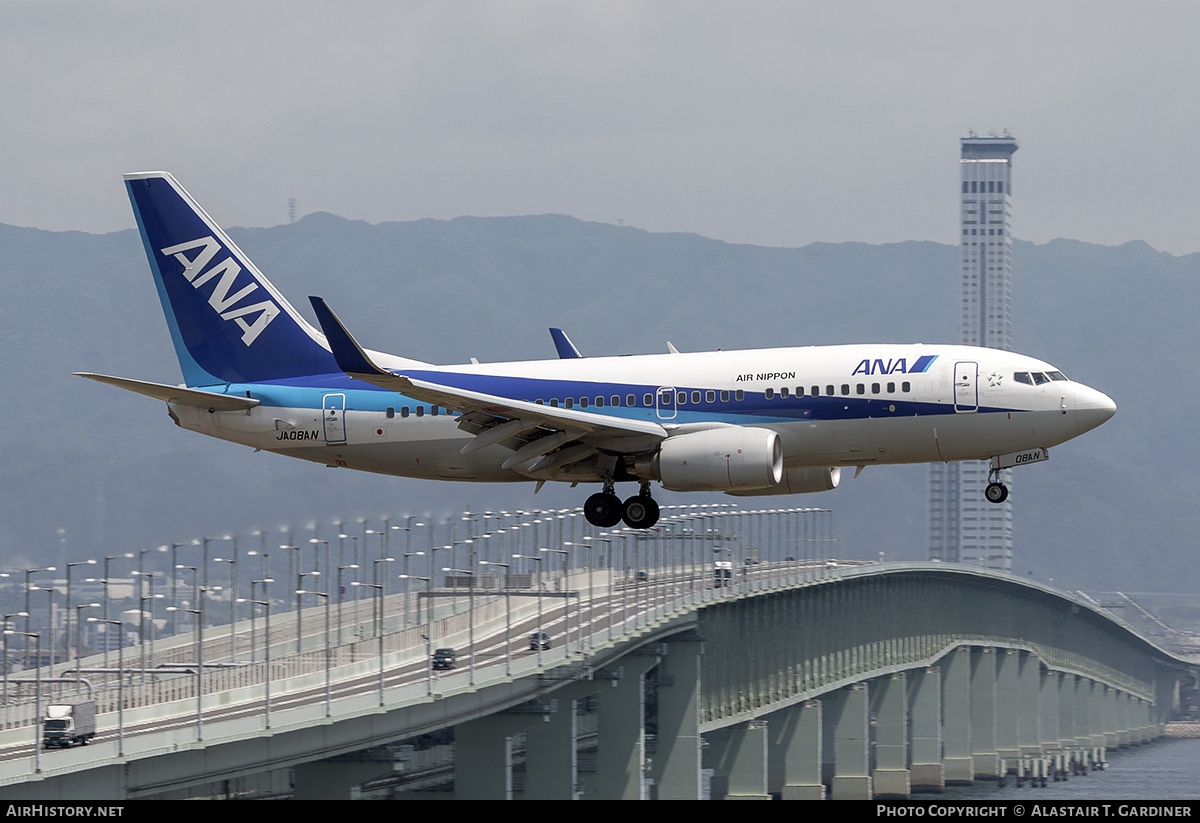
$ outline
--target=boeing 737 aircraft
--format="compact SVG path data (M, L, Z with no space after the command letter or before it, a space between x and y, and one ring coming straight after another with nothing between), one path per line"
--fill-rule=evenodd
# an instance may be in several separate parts
M776 495L823 491L837 487L842 467L988 459L995 479L1004 468L1048 459L1047 449L1099 426L1116 412L1111 399L1040 360L1004 351L953 345L856 345L690 353L584 358L559 329L552 330L559 359L441 366L362 349L321 298L309 298L322 331L313 328L168 172L125 174L125 181L186 385L178 386L92 374L86 377L163 400L176 425L221 439L333 466L426 479L595 483L602 487L585 502L585 516L595 526L653 527L659 515L650 484L674 491L717 491L735 495ZM995 503L1008 497L1003 483L991 482L985 496ZM623 502L615 493L616 483L637 483L639 491Z

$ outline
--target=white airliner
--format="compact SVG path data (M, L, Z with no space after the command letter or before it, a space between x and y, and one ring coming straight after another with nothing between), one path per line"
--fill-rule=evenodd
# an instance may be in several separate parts
M736 495L776 495L823 491L838 486L841 467L989 459L994 478L1004 468L1048 459L1047 449L1102 424L1116 412L1112 399L1039 360L1005 351L952 345L850 345L628 356L583 358L561 331L552 330L560 359L440 366L362 349L321 299L310 298L322 331L313 329L168 172L125 174L126 184L185 381L182 387L87 373L86 377L163 400L176 425L221 439L337 467L439 480L597 483L602 489L587 499L584 514L593 525L650 528L660 512L649 491L654 481L671 491L718 491ZM621 482L638 484L639 492L622 502L613 489ZM992 481L985 495L994 503L1007 498L1006 486Z

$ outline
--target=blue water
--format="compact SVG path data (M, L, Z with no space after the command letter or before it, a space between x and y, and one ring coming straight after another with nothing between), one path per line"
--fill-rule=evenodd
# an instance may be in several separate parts
M1018 788L1011 779L1006 787L1000 788L996 782L978 782L972 786L948 787L942 794L916 794L913 799L942 801L955 799L1020 800L1200 800L1200 739L1162 739L1153 743L1107 753L1108 769L1083 776L1071 776L1067 782L1048 781L1045 788L1035 788L1028 785Z

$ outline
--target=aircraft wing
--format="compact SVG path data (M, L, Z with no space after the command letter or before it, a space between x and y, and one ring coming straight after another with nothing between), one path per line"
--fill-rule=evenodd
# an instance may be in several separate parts
M79 376L148 396L167 402L174 402L212 411L234 411L250 409L260 404L260 400L234 395L227 395L170 385L90 373L73 373Z
M530 459L546 454L562 445L578 440L596 447L624 451L643 451L669 435L664 426L654 422L622 419L580 410L547 406L469 390L382 369L375 364L320 297L309 298L339 366L347 375L418 400L460 412L465 417L459 426L476 434L476 440L464 447L464 454L494 443L504 443ZM521 439L540 429L541 435L528 439Z

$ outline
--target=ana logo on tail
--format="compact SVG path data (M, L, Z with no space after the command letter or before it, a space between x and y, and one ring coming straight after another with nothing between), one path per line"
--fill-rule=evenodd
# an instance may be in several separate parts
M182 275L195 289L217 277L208 301L223 320L233 320L242 330L242 343L249 347L281 311L273 301L267 300L234 308L234 306L259 288L258 283L252 282L231 295L231 291L242 268L231 256L214 265L208 266L222 248L212 235L161 249L163 255L172 256L183 266ZM201 250L193 257L189 258L185 253L194 249ZM257 314L251 322L244 318Z

